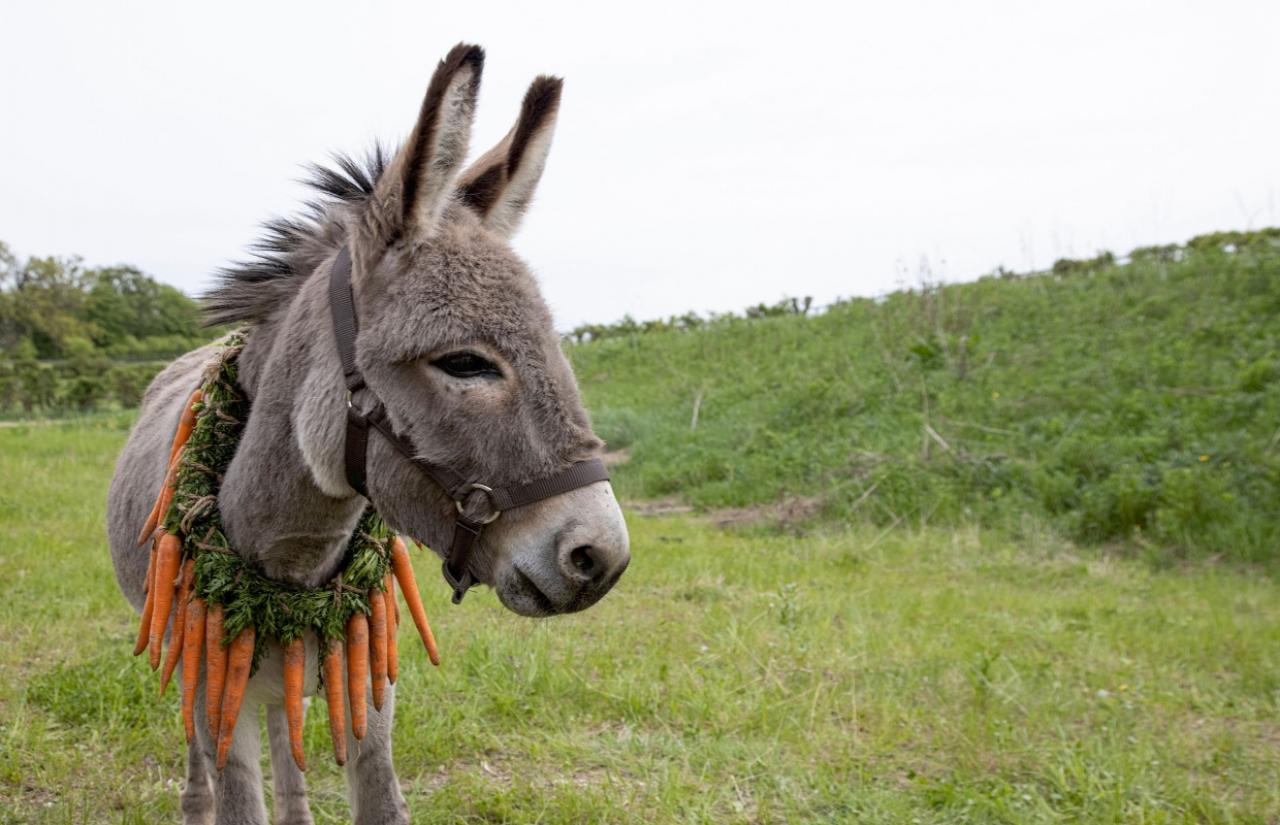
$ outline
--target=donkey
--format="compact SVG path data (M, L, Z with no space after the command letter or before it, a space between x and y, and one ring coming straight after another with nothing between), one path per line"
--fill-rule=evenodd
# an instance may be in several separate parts
M364 165L340 156L335 168L314 167L314 184L322 194L300 218L269 222L255 260L226 269L205 302L210 322L246 324L250 332L237 364L252 410L218 496L226 533L236 551L273 579L311 588L332 579L342 564L347 538L370 500L395 531L423 540L442 555L457 515L454 502L414 461L449 467L466 478L509 487L554 474L601 452L545 304L531 275L509 246L544 169L560 102L561 80L541 75L529 88L516 124L500 143L463 169L485 54L479 47L460 44L436 67L408 141L389 158L376 148ZM478 538L465 571L517 615L538 616L579 611L595 603L614 585L629 562L628 532L608 481L598 481L504 513ZM290 757L282 693L282 653L272 649L249 684L225 769L217 773L201 696L181 804L186 823L266 823L256 706L266 705L276 822L311 823L303 776ZM135 540L164 474L168 445L184 403L216 351L208 346L180 357L159 374L145 394L139 418L118 461L108 500L108 531L118 584L136 610L142 607L148 554ZM366 391L348 392L331 315L326 275L340 254L350 256L352 300L360 321L353 359L410 456L385 438L369 437L363 496L356 490L343 463L348 404L361 405ZM391 737L395 693L389 689L380 714L369 704L367 734L358 747L349 737L348 794L356 823L407 823L408 811L392 765ZM317 692L317 641L307 639L306 695Z

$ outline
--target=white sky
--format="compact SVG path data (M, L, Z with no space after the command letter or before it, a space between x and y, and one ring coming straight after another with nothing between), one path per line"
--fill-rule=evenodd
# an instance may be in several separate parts
M741 307L790 295L875 295L920 278L967 280L1002 264L1017 269L1047 266L1055 257L1185 239L1202 231L1280 224L1280 2L1095 2L701 3L362 3L13 3L0 12L0 235L20 254L82 254L90 264L129 262L194 294L208 285L213 269L242 253L263 218L290 211L302 195L299 164L407 134L434 63L458 40L478 41L489 53L472 151L479 153L509 129L527 83L540 71L563 75L567 82L555 147L534 208L515 244L538 274L561 329L577 323Z

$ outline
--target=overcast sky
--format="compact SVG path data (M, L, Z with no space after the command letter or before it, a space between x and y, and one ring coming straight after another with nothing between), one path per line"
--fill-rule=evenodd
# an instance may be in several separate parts
M435 62L459 39L483 44L487 58L472 152L480 153L509 129L528 81L543 71L567 78L556 142L536 203L515 244L540 278L559 325L742 307L791 295L876 295L921 279L970 279L1001 265L1018 269L1047 266L1055 257L1181 240L1204 231L1280 224L1280 3L981 2L811 3L807 2L537 3L20 3L0 13L0 237L20 254L80 254L91 264L130 263L195 294L220 264L242 254L264 217L291 211L301 196L300 164L406 135Z

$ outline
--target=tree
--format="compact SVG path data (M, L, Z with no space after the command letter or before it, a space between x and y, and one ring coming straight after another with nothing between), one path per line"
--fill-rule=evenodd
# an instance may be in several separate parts
M114 348L134 357L138 353L172 355L207 337L200 329L198 304L173 287L162 284L130 265L85 269L78 258L32 257L21 263L6 244L0 243L0 349L12 358L20 346L33 346L38 359L63 359L71 357L71 339L86 339L99 349Z
M0 345L10 351L23 337L31 340L40 358L55 358L65 356L65 341L74 336L94 337L96 329L82 318L85 299L83 287L83 272L78 258L32 257L20 266L10 252L0 275L4 301L0 303Z
M85 318L100 331L93 342L100 347L106 347L132 336L137 339L167 336L191 337L199 334L198 307L195 302L173 287L157 282L134 267L125 265L87 271L86 278L88 289L85 306Z

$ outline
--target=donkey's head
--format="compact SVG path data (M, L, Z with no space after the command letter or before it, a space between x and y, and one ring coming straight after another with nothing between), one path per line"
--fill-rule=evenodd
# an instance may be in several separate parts
M561 90L561 80L540 76L529 89L516 125L498 145L463 170L483 62L481 48L459 45L441 62L430 82L414 130L346 221L355 308L360 321L355 360L370 390L384 404L392 427L421 459L492 487L517 485L552 474L601 451L534 277L508 245L542 173L554 130ZM592 605L614 585L629 562L627 529L609 483L602 481L505 512L485 529L469 564L472 576L494 587L505 606L525 616L572 612ZM449 546L456 515L454 502L423 472L382 437L369 436L367 494L394 528L424 540L442 556Z

